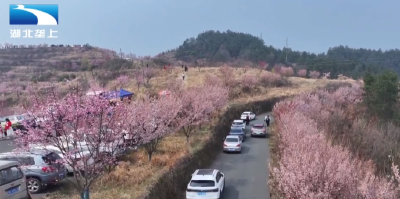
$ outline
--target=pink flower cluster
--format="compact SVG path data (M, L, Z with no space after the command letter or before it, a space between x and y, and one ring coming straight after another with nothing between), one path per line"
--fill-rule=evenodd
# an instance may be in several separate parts
M320 72L316 71L310 71L309 75L310 77L310 78L314 79L318 79L320 76Z
M271 185L275 187L284 198L312 199L333 198L350 199L359 198L382 199L391 199L398 198L397 192L398 188L394 181L400 179L398 173L396 165L392 167L395 175L388 180L374 175L374 165L370 162L365 162L353 157L347 149L340 146L333 146L326 136L324 130L321 126L331 117L334 110L338 107L353 105L359 102L362 97L362 90L358 84L355 84L351 87L343 87L332 93L325 91L319 91L312 93L306 93L296 97L291 100L287 100L277 103L274 108L273 112L277 126L280 145L279 153L280 155L279 166L271 169Z
M280 68L279 72L282 76L289 77L294 75L294 72L292 67L286 67L284 66Z
M297 73L299 77L305 77L307 73L307 70L305 69L300 69Z

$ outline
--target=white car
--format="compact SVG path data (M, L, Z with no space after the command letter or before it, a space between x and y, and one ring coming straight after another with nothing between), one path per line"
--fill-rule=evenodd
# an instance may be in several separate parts
M244 111L241 115L240 119L245 120L246 120L246 118L248 115L250 120L253 120L257 117L256 116L253 112L247 111L245 113Z
M242 127L243 130L245 130L246 126L246 122L245 124L244 120L235 120L232 122L232 126L230 127Z
M225 138L223 148L224 153L225 152L237 152L241 153L242 149L242 140L240 136L236 135L229 135Z
M198 169L193 173L190 181L187 186L186 195L186 199L220 199L225 186L225 177L223 173L218 170L214 169Z

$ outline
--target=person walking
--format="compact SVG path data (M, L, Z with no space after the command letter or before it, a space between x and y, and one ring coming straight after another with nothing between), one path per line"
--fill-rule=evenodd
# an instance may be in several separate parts
M10 128L11 130L12 125L11 121L7 118L5 120L6 122L4 130L4 132L3 132L5 137L7 138L5 139L8 139L8 135L7 132Z
M266 117L265 115L265 121L268 128L270 124L270 117L268 114Z
M188 67L186 65L185 67L185 72L189 71L188 70Z
M247 114L246 118L245 122L246 120L246 125L249 125L250 119L248 115Z
M185 73L183 73L182 76L183 80L185 80Z

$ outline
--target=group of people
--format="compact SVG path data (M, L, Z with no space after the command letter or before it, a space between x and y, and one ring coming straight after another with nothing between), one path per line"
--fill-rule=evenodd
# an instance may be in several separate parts
M270 125L270 120L271 120L269 115L266 115L264 119L265 122L268 128ZM246 116L246 121L245 119L246 125L249 125L250 121L250 120L249 116Z
M9 138L6 136L8 136L7 132L12 128L12 124L10 120L7 118L4 120L6 121L4 129L1 127L1 124L0 126L0 130L5 138Z

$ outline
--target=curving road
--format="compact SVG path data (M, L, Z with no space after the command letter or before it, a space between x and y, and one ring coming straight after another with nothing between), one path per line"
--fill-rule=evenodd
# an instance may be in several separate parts
M266 113L257 116L255 120L251 121L250 125L246 127L247 139L243 144L242 153L240 154L232 154L220 153L210 168L211 169L217 169L224 173L226 178L224 191L221 199L270 199L270 195L268 183L269 175L268 165L270 156L268 139L264 138L254 137L255 138L250 137L250 133L251 125L255 123L263 123L266 115L271 113ZM271 122L273 122L273 118L271 116Z

